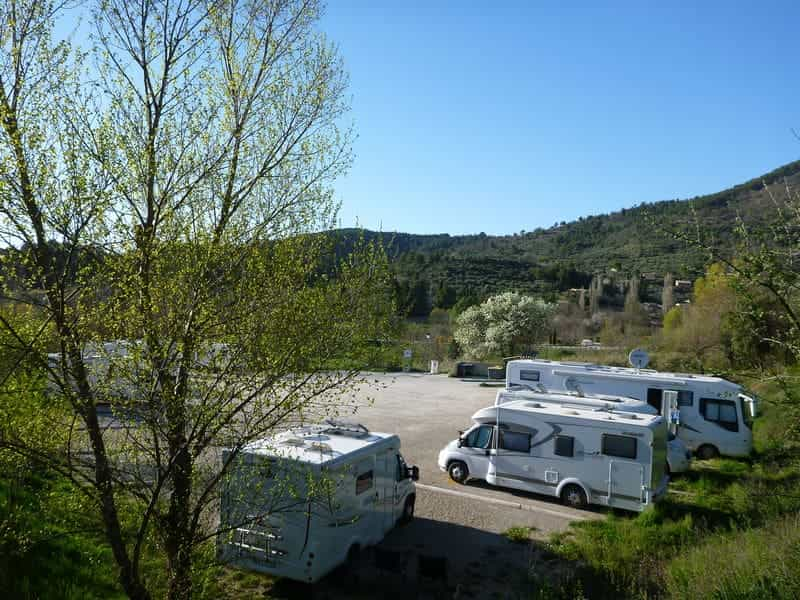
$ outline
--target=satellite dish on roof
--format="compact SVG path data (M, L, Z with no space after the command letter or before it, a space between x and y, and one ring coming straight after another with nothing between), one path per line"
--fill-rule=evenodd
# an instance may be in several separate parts
M645 368L649 363L649 357L646 351L638 348L631 351L628 356L629 362L632 366L638 369Z

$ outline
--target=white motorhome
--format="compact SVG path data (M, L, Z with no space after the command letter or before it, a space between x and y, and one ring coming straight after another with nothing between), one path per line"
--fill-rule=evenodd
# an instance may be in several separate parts
M511 389L530 389L574 391L588 395L609 394L632 397L645 402L664 413L664 391L676 391L680 425L678 435L697 456L704 459L722 454L732 456L748 456L752 449L752 419L756 413L756 398L737 384L715 376L660 372L652 370L606 366L584 363L527 359L508 361L506 373L506 388Z
M233 459L229 450L223 452L222 462L232 461L221 499L218 553L220 560L235 566L305 582L315 582L363 548L378 543L398 521L413 519L418 468L407 466L400 452L400 440L396 435L372 432L362 425L330 421L324 425L310 426L290 430L251 444Z
M640 511L660 498L665 491L668 479L665 472L667 431L661 416L603 410L585 410L527 400L513 400L506 403L482 409L473 415L474 425L440 452L437 463L455 482L464 483L470 478L482 479L490 484L558 497L567 505L579 508L589 503Z
M500 405L516 400L527 400L541 403L581 409L617 411L629 412L654 415L658 413L654 407L642 401L632 398L611 395L581 396L574 392L542 392L523 389L498 391L495 401L495 405ZM671 430L668 434L667 449L667 457L668 473L675 474L686 472L690 468L691 453L686 445Z

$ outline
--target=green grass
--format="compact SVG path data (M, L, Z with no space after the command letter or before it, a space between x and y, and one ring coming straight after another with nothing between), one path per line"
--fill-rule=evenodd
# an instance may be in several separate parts
M665 574L666 591L669 597L691 599L751 599L798 598L800 592L800 517L796 514L783 517L763 527L728 532L710 536L701 544L670 561Z
M670 483L671 493L659 504L636 516L612 512L603 520L574 523L567 532L551 537L549 548L566 566L567 576L556 585L549 584L547 596L537 592L535 597L570 598L579 592L588 598L695 598L699 599L800 598L800 482L800 458L795 444L784 434L789 422L783 408L771 401L774 391L759 390L765 400L763 414L756 422L754 433L755 456L750 460L719 459L710 461L695 461L690 472Z
M511 542L521 544L529 542L533 533L536 529L534 527L522 526L513 526L502 534Z

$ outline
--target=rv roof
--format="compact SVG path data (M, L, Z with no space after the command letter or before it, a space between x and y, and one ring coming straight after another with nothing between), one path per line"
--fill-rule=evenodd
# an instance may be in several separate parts
M514 398L524 398L528 397L534 399L561 401L588 400L600 400L611 403L628 403L633 402L640 403L641 401L635 398L624 396L589 393L579 394L575 392L565 392L561 391L555 392L548 391L544 392L536 390L520 389L505 389L498 393Z
M554 367L563 367L577 371L586 371L597 374L606 375L616 375L635 376L650 380L662 380L666 381L685 380L690 380L708 383L724 383L738 387L733 383L722 378L708 375L662 372L646 369L637 370L631 367L621 367L564 361L538 360L528 360L511 361L508 366L514 363L533 367L547 365Z
M399 440L394 434L375 432L357 435L332 429L330 425L313 425L289 430L251 443L244 448L243 452L267 456L284 458L317 465L327 465L363 451L369 447L393 438L399 447Z
M480 410L473 415L473 420L479 421L484 419L496 410L500 410L501 420L503 412L515 411L539 415L546 415L564 417L574 417L597 421L623 423L627 425L635 425L649 427L661 420L661 415L628 412L624 411L612 411L547 404L539 404L530 400L515 400L501 405L488 407Z

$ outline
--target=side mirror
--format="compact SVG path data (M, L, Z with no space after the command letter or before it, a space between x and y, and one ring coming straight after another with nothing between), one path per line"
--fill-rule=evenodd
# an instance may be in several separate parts
M457 447L461 448L463 444L463 440L460 436L457 441Z
M407 467L407 477L413 480L414 481L418 481L419 479L419 470L418 466L410 466L412 467Z

